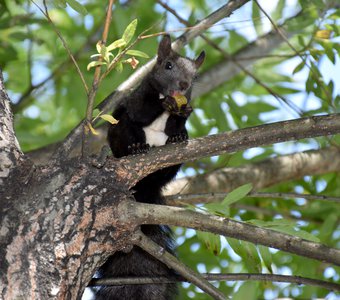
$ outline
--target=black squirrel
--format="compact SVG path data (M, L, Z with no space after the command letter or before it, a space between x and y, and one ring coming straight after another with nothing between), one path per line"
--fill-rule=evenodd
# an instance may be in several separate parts
M185 126L186 121L192 111L190 100L192 85L198 69L204 61L205 53L203 52L194 60L181 56L171 49L171 40L169 35L165 35L159 44L156 64L148 75L143 79L141 83L113 112L113 117L119 120L118 124L110 125L108 132L108 141L114 156L118 158L127 155L147 152L150 147L187 140L188 136ZM168 277L175 274L167 266L139 248L135 246L129 253L117 252L98 270L99 277L141 277L145 276L156 277L163 276ZM166 300L173 299L176 294L177 288L175 284L152 284L146 285L106 286L96 291L95 299L110 300ZM181 165L177 165L162 169L146 177L133 186L135 201L156 204L165 204L161 192L162 188L175 177ZM174 253L173 241L171 237L171 231L168 226L142 225L141 229L143 233L171 253ZM179 107L175 98L179 95L187 99L187 103Z

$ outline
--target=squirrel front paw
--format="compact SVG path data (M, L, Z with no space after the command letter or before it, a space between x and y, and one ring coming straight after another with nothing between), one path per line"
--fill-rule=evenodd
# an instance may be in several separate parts
M181 142L186 141L188 140L188 136L187 132L184 131L180 133L175 135L169 136L169 137L166 142L166 144L173 143L177 143Z
M162 103L163 108L171 114L179 115L180 116L188 118L190 114L191 114L193 110L192 108L188 103L180 105L180 108L175 98L174 98L170 96L166 96Z
M128 146L128 154L131 155L146 153L149 151L150 147L150 145L145 143L135 143Z
M178 111L178 107L176 102L174 98L170 96L166 96L163 101L162 104L162 105L164 109L172 114L177 112Z
M178 114L178 115L188 118L193 111L193 108L188 104L184 105L183 105L180 110Z

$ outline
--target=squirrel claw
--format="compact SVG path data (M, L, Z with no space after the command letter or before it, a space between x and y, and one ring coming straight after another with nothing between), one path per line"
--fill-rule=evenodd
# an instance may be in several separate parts
M185 132L181 132L181 133L171 136L168 138L166 144L173 143L177 143L185 141L189 140L188 139L188 134Z
M128 153L133 155L138 154L147 153L149 151L150 147L150 145L145 143L135 143L137 144L132 144L128 146Z

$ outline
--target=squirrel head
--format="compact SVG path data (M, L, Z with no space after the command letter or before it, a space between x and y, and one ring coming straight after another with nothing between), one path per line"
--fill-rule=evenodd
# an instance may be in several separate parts
M162 39L158 47L157 60L152 72L152 81L154 86L161 95L168 96L172 96L175 94L179 94L184 95L191 91L193 81L195 78L198 70L205 58L205 53L203 50L195 60L181 56L171 48L171 39L169 35L165 35Z

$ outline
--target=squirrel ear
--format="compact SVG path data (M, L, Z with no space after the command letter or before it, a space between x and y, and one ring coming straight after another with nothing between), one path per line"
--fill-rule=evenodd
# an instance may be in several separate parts
M201 66L204 61L205 57L205 51L202 51L198 57L196 58L195 63L197 69Z
M166 36L165 34L161 41L158 48L158 55L157 59L158 63L161 63L164 59L170 55L171 49L171 40L170 35L167 34Z

